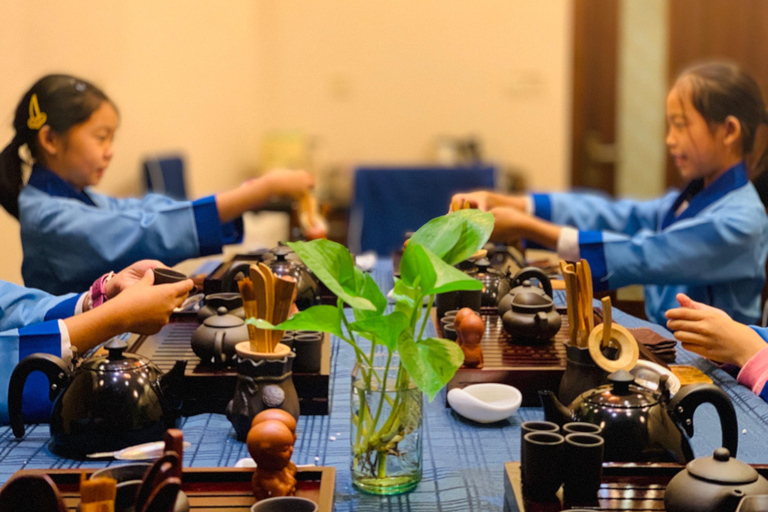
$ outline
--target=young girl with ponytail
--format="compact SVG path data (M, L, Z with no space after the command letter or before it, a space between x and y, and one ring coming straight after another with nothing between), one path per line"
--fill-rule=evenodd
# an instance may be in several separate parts
M20 220L24 256L22 274L26 285L57 294L83 290L97 277L114 268L123 268L140 259L158 259L171 266L187 258L220 253L224 244L242 241L242 213L258 207L274 196L298 199L314 186L314 178L305 171L275 171L249 181L237 188L193 201L176 201L162 195L150 194L140 199L117 199L89 189L99 183L113 156L113 142L119 119L117 107L101 90L84 80L66 75L48 75L37 81L23 96L16 109L13 124L16 135L0 156L0 202L7 211ZM32 170L28 182L24 184L20 151L25 145L32 159Z

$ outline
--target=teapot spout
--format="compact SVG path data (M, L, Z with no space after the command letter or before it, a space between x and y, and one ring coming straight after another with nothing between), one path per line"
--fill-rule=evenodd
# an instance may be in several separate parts
M575 420L573 411L562 404L551 390L540 390L538 393L544 411L545 419L561 426L566 423Z
M167 402L171 405L173 409L177 409L181 407L184 376L187 364L187 360L181 360L176 362L171 370L163 375L159 381L161 391Z

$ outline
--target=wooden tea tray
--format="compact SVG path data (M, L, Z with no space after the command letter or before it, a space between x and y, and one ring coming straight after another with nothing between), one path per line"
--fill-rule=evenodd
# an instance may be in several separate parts
M605 463L603 467L602 483L595 502L588 504L580 504L582 508L593 510L628 511L649 511L660 512L664 511L664 492L666 486L673 476L683 469L683 465L672 463ZM570 508L579 508L575 505L565 507L562 503L562 488L558 493L559 501L539 502L533 500L522 492L522 488L519 462L506 462L504 473L504 512L556 512ZM763 476L768 478L768 465L752 465Z
M182 490L187 494L190 504L190 510L196 512L208 512L224 510L231 512L248 512L255 501L251 489L252 468L184 468L182 478ZM319 505L319 512L331 512L333 508L333 498L335 482L335 467L306 467L299 469L296 477L298 481L296 495L310 499ZM50 476L59 489L69 510L75 511L79 501L79 483L81 473L91 474L94 469L68 469L66 470L21 470L13 474L46 474Z
M215 413L224 414L227 403L233 398L237 377L235 367L214 368L208 365L204 365L192 350L190 343L192 334L199 324L196 314L176 314L171 318L171 322L165 326L155 335L139 337L128 351L150 358L163 372L169 371L178 360L188 360L185 376L183 403L183 414L189 416L204 413ZM330 336L326 333L322 342L321 364L320 371L315 373L293 373L293 379L299 399L301 415L327 415L329 411L329 384L331 356Z
M538 391L546 389L557 391L566 365L566 351L564 343L569 340L568 327L568 318L564 308L558 308L562 321L561 328L552 340L545 344L529 345L517 345L509 342L510 337L503 327L501 317L493 310L485 310L480 314L487 326L482 342L484 365L482 369L460 368L447 385L448 390L476 383L502 383L514 386L523 394L522 406L540 406ZM432 315L438 334L443 335L434 309ZM596 323L602 322L601 317L596 314Z

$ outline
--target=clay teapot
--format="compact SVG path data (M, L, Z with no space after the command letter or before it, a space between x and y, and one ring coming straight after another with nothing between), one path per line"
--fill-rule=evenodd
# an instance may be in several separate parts
M54 446L64 453L79 457L92 452L114 451L133 445L162 440L166 429L175 427L181 403L181 393L186 361L178 361L170 372L164 375L152 361L137 354L125 353L127 343L115 338L105 345L109 354L93 356L81 362L72 372L60 358L39 352L21 360L11 375L8 397L10 422L15 436L20 439L25 433L22 412L22 392L28 375L35 371L42 371L49 379L51 396L54 400L51 416L50 430Z
M602 425L605 442L605 460L627 462L685 462L693 459L693 452L687 438L694 435L693 419L696 408L703 403L713 404L719 417L722 435L722 445L729 449L731 453L736 453L738 441L737 417L731 400L720 388L712 384L696 384L683 387L670 399L665 377L658 393L634 384L634 376L623 369L608 375L609 384L582 393L567 407L561 404L552 391L539 391L546 420L561 424L573 421L580 421Z
M191 346L195 354L200 358L203 363L215 365L233 362L236 354L235 347L237 343L250 340L248 330L243 319L228 312L225 306L218 307L217 315L206 318L200 326L192 333Z
M244 319L245 315L242 303L242 298L238 292L221 292L210 294L205 296L203 305L198 312L198 319L201 323L207 318L217 315L219 307L225 307L229 313L240 318Z
M674 476L667 485L664 500L667 512L735 512L744 496L768 494L768 480L761 476L752 466L731 457L728 448L717 448L711 456L697 458L689 462L686 467Z
M489 259L483 258L474 262L476 267L466 272L469 275L482 282L483 286L481 298L481 307L486 308L496 308L500 300L508 294L510 290L510 277L491 267Z
M499 316L502 316L508 311L512 310L512 301L519 292L523 292L527 294L535 294L552 301L553 295L552 286L548 277L544 271L536 267L527 267L522 269L513 276L511 282L511 288L509 292L501 297L498 303L498 310ZM541 283L542 287L531 286L530 280L537 279ZM524 285L527 280L529 285Z

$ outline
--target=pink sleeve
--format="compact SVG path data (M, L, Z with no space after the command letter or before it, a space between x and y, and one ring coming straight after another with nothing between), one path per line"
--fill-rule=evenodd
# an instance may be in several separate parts
M737 379L739 383L750 388L754 393L759 395L762 391L768 379L768 346L767 346L754 355L742 368L738 375Z

